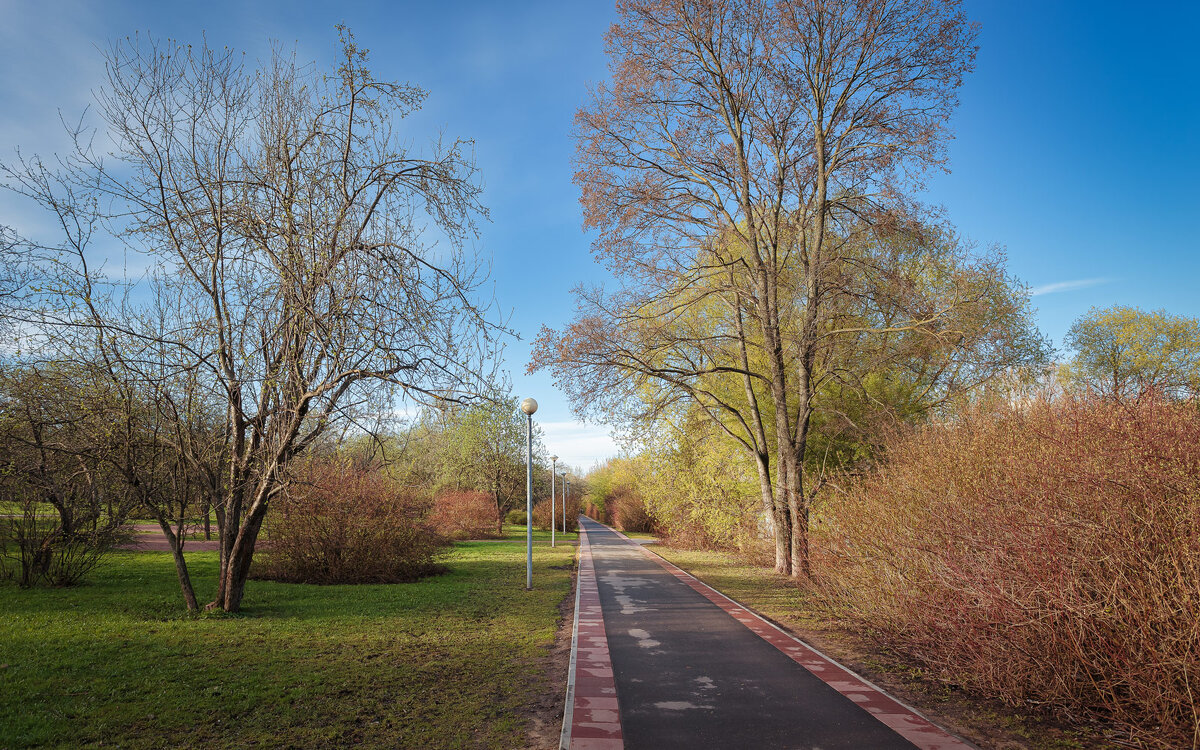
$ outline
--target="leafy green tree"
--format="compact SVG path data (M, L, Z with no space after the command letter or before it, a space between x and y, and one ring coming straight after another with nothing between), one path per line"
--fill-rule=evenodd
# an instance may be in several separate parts
M446 439L449 460L442 465L446 472L439 483L460 487L465 486L493 494L496 503L498 530L502 532L503 519L509 511L524 505L526 478L526 419L520 411L515 398L505 397L449 411ZM540 451L540 429L535 426L535 457Z
M1200 319L1171 314L1163 310L1148 312L1125 306L1114 306L1105 309L1094 308L1074 322L1067 334L1064 343L1076 353L1064 369L1064 378L1069 385L1094 388L1121 398L1129 398L1152 388L1177 398L1193 398L1200 394Z

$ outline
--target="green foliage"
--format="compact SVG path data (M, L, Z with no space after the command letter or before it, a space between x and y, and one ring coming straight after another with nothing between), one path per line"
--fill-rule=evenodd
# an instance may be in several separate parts
M640 457L640 471L633 476L659 527L672 543L678 546L752 550L770 535L770 528L763 525L764 513L761 490L752 465L738 445L727 440L702 419L693 419L680 430L672 429L666 439L656 440Z
M447 404L437 409L425 409L415 423L402 435L396 438L387 468L402 484L423 487L435 495L447 492L480 491L495 497L495 504L501 518L514 508L523 508L526 500L526 418L518 409L517 400L509 394L493 394L489 399L471 404ZM534 423L534 499L550 496L549 461L545 460L540 428Z
M1128 398L1150 389L1159 390L1178 399L1200 395L1200 319L1170 314L1163 310L1148 312L1124 306L1115 306L1104 309L1094 308L1074 322L1064 342L1077 353L1063 371L1064 380L1069 386L1094 388L1106 393Z

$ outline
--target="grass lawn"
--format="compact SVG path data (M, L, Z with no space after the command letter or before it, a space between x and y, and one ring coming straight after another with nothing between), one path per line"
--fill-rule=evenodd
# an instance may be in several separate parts
M395 585L319 586L250 581L242 615L187 617L168 553L114 553L79 588L22 590L10 582L0 584L0 746L242 747L251 746L310 748L352 745L423 748L509 748L526 746L529 707L564 688L546 677L545 658L558 626L558 606L570 590L572 547L535 549L535 591L524 591L524 549L518 545L461 543L448 558L449 573L416 583ZM216 553L195 552L188 555L201 602L215 591Z
M504 534L503 539L524 541L526 538L526 527L522 525L504 524ZM534 541L544 541L549 542L551 538L551 533L548 529L544 530L534 528L532 536ZM573 531L564 533L560 530L555 532L555 537L556 541L576 541L578 538L578 533Z

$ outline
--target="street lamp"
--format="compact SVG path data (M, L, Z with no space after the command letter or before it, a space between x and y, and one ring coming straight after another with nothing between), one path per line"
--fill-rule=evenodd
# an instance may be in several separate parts
M562 514L563 531L564 535L567 533L567 520L566 497L566 476L565 472L563 478L564 480L562 502L563 513Z
M525 398L520 405L522 411L527 417L527 512L526 516L527 538L527 577L526 590L532 590L532 442L532 416L539 406L534 398Z
M551 543L552 548L555 547L555 529L556 525L555 516L556 501L555 482L555 465L558 458L556 455L551 456L552 464L552 469L551 476L552 480L551 503L552 518L551 529L552 534ZM565 517L565 508L564 510L564 519Z

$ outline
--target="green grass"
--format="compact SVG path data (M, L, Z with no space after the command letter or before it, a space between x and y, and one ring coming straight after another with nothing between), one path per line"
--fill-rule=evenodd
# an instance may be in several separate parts
M168 553L115 553L90 575L88 584L70 589L20 589L10 583L0 584L0 746L243 747L337 747L360 743L367 746L437 748L524 747L528 706L538 697L562 689L546 683L542 658L555 637L559 604L569 591L572 547L536 548L534 592L524 591L524 549L517 545L462 543L447 558L449 573L412 584L325 587L250 581L242 614L235 616L186 616ZM198 552L187 555L202 602L213 595L217 553Z
M825 622L816 611L810 595L792 582L790 578L775 573L770 569L750 565L727 552L686 550L657 545L652 550L720 591L775 620L803 626L810 626Z
M522 525L504 524L504 534L503 539L524 541L526 538L526 527ZM551 538L551 533L549 529L543 530L534 528L532 536L534 541L544 541L549 542ZM578 533L573 531L564 533L560 530L555 532L555 537L557 541L567 540L575 542L578 538Z
M632 539L658 539L659 537L655 534L647 532L622 531L623 534Z

